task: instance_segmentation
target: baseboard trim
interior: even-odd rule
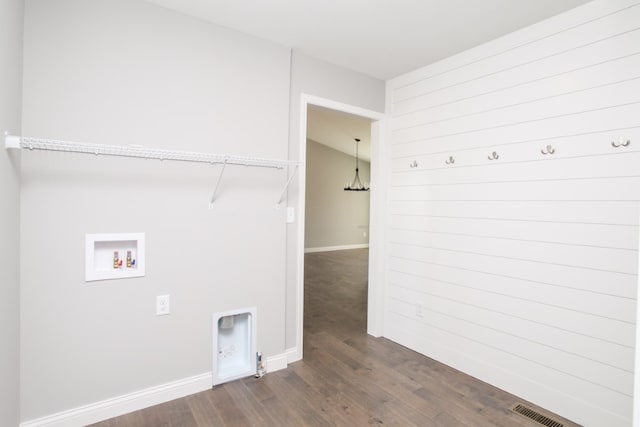
[[[22,422],[19,427],[80,427],[105,420],[193,394],[211,389],[213,381],[212,373],[208,372],[146,389],[83,406],[60,412],[33,420]],[[267,357],[267,373],[287,368],[290,349],[281,354]]]
[[[209,389],[212,387],[212,375],[210,372],[138,391],[54,414],[33,420],[21,423],[19,427],[39,427],[43,426],[52,427],[79,427],[94,423],[155,405]]]
[[[284,353],[279,355],[266,358],[266,372],[269,373],[278,371],[287,368],[288,364],[287,357]]]
[[[299,360],[302,360],[302,356],[298,350],[298,347],[292,347],[285,350],[284,354],[286,354],[287,358],[287,363],[291,363],[296,362]]]
[[[293,347],[286,350],[285,353],[287,355],[287,359],[288,363],[289,364],[302,360],[302,355],[298,347]]]
[[[285,352],[278,355],[273,356],[266,359],[267,366],[266,367],[267,373],[274,372],[287,368],[289,363],[296,360],[295,357],[297,354],[297,348],[286,349]]]
[[[325,247],[305,248],[304,253],[310,253],[325,252],[334,251],[347,250],[358,249],[369,248],[369,244],[354,244],[352,245],[347,245],[331,246]]]

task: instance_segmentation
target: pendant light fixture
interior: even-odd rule
[[[361,182],[359,175],[358,150],[358,145],[361,139],[355,138],[356,144],[356,162],[355,175],[352,183],[347,182],[344,191],[369,191],[370,188]]]

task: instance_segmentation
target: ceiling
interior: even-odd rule
[[[370,162],[370,140],[371,120],[361,117],[316,106],[310,105],[307,112],[307,138],[353,156],[356,156],[356,147],[355,138],[359,138],[359,158],[366,161]]]
[[[302,53],[384,80],[411,71],[588,2],[588,0],[146,0],[152,3],[190,15],[292,48]]]

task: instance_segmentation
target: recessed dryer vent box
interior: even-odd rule
[[[216,313],[213,314],[213,386],[256,374],[257,369],[256,358],[256,307],[242,309]]]
[[[115,234],[86,234],[85,267],[85,281],[91,281],[137,277],[145,276],[145,233],[119,233]]]

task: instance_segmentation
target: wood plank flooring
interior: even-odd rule
[[[228,383],[206,391],[99,423],[93,426],[109,427],[178,426],[182,427],[305,426],[363,426],[376,425],[399,426],[466,426],[471,427],[494,426],[512,426],[533,427],[541,425],[509,410],[517,403],[523,403],[569,427],[576,425],[503,391],[385,339],[366,336],[367,261],[368,250],[359,250],[306,254],[305,259],[305,314],[304,359],[281,371],[269,373],[261,379],[249,378]]]

